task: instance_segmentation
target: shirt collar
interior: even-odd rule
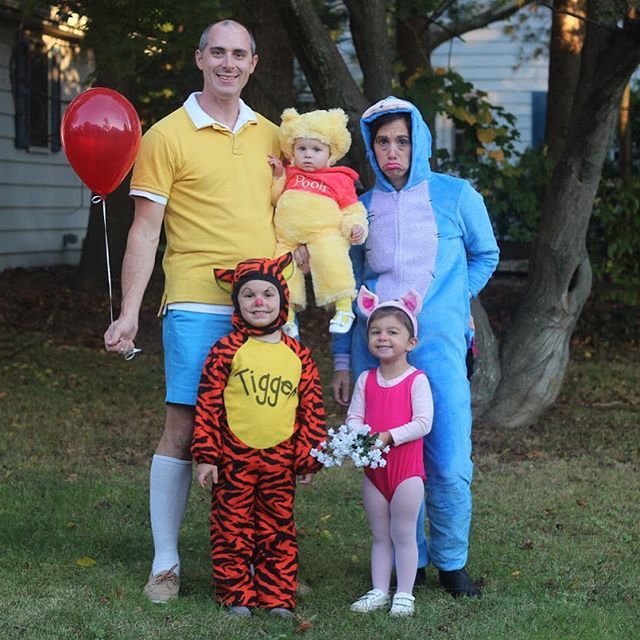
[[[234,127],[231,129],[226,125],[218,121],[204,111],[198,103],[197,98],[202,92],[194,92],[188,98],[183,105],[194,125],[198,129],[205,128],[214,125],[230,130],[234,133],[240,130],[243,126],[249,122],[257,122],[256,116],[252,109],[244,103],[242,99],[239,100],[240,107],[238,117]]]

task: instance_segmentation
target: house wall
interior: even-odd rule
[[[457,39],[438,48],[432,56],[433,67],[453,68],[478,89],[487,92],[489,102],[501,106],[517,118],[516,128],[520,131],[520,139],[516,146],[522,151],[534,143],[533,112],[533,92],[547,92],[549,31],[551,22],[551,12],[540,8],[533,13],[529,12],[525,25],[518,25],[516,16],[508,22],[499,22],[464,35],[464,41]],[[437,124],[438,146],[452,150],[452,129],[447,123],[440,121]],[[525,30],[533,36],[533,42],[524,42]],[[509,24],[513,25],[513,35],[505,34],[505,27]],[[534,56],[534,51],[539,48],[544,50],[544,55]]]
[[[78,263],[86,229],[91,195],[70,167],[63,151],[54,152],[46,148],[16,149],[15,144],[15,111],[10,72],[11,49],[16,37],[17,23],[3,20],[0,26],[0,269]],[[82,51],[80,45],[55,35],[42,35],[47,49],[56,49],[60,59],[62,99],[64,108],[72,98],[83,90],[83,83],[93,68],[91,55]]]

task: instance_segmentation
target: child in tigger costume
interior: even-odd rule
[[[307,247],[316,304],[320,306],[335,305],[335,311],[328,328],[333,333],[347,333],[353,321],[352,302],[356,295],[354,274],[349,255],[350,244],[361,244],[366,240],[368,226],[366,210],[358,200],[355,188],[358,175],[353,169],[342,166],[332,166],[348,152],[351,144],[351,136],[347,127],[348,117],[342,109],[317,110],[299,115],[293,107],[283,111],[279,135],[282,152],[289,163],[285,168],[278,159],[271,156],[269,161],[274,171],[274,182],[272,188],[272,200],[276,205],[274,219],[277,243],[276,256],[293,251],[302,243]],[[304,275],[296,271],[289,282],[292,308],[284,331],[295,338],[298,332],[292,312],[304,309],[306,305]]]
[[[293,267],[291,253],[276,259],[254,259],[240,262],[234,270],[215,269],[216,280],[230,285],[234,311],[232,318],[234,331],[214,344],[204,365],[195,411],[195,424],[191,452],[197,464],[196,475],[201,487],[213,483],[211,509],[211,555],[216,599],[235,615],[249,617],[253,608],[262,608],[282,617],[291,617],[295,603],[298,551],[293,513],[296,478],[307,483],[320,466],[310,453],[325,437],[325,417],[318,371],[308,348],[280,331],[287,319],[288,291],[284,270]]]

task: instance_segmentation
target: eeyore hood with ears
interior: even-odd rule
[[[429,178],[432,174],[429,162],[431,156],[432,138],[431,133],[418,109],[411,103],[393,96],[389,96],[368,108],[364,113],[360,122],[361,130],[367,152],[367,156],[376,176],[376,188],[386,191],[394,191],[393,187],[379,167],[375,158],[371,136],[370,124],[378,118],[384,115],[394,113],[409,113],[411,121],[412,164],[410,170],[407,184],[404,188],[409,188]]]

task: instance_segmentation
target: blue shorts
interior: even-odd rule
[[[165,402],[195,406],[198,389],[204,362],[212,346],[221,338],[232,331],[231,315],[216,314],[177,310],[168,310],[163,319],[163,338],[166,390]]]

